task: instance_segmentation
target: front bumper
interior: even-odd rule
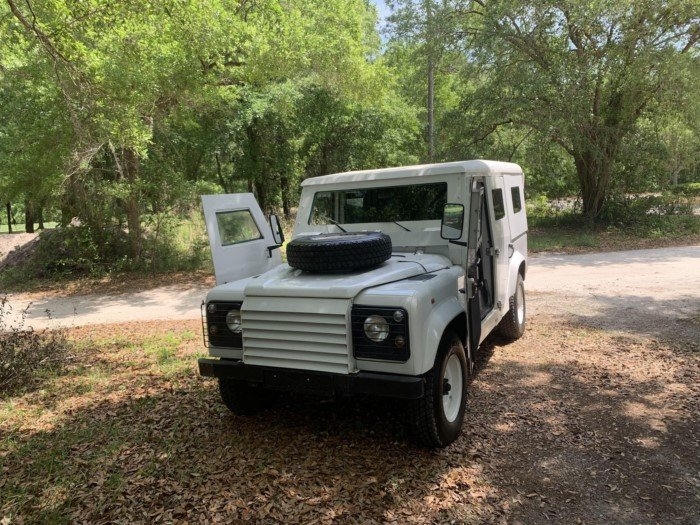
[[[420,377],[364,372],[352,374],[339,374],[324,372],[286,369],[247,365],[240,361],[202,358],[198,360],[200,375],[208,377],[223,377],[237,379],[259,384],[264,387],[277,390],[292,391],[307,391],[327,395],[336,394],[352,395],[365,394],[404,399],[418,399],[424,395],[424,378]]]

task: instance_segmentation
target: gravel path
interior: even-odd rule
[[[569,315],[580,318],[588,325],[609,329],[633,330],[657,337],[672,330],[686,332],[689,339],[697,335],[700,316],[700,246],[682,247],[576,255],[544,255],[531,258],[526,283],[529,314],[543,313]],[[173,320],[198,318],[200,305],[208,289],[205,285],[173,285],[123,295],[102,295],[98,294],[39,298],[17,294],[8,296],[15,321],[28,307],[25,323],[35,328],[71,326],[144,320]],[[650,324],[648,319],[660,316],[668,322]]]
[[[567,316],[586,325],[611,331],[624,331],[652,337],[665,337],[672,333],[698,345],[700,341],[700,246],[691,246],[575,255],[551,255],[532,258],[526,282],[530,312]]]

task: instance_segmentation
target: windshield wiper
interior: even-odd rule
[[[342,232],[347,233],[348,233],[347,230],[342,227],[339,223],[334,220],[330,218],[326,217],[325,219],[330,223],[334,225],[339,228]]]
[[[402,228],[406,231],[410,232],[411,230],[406,227],[398,222],[396,221],[391,221],[395,224]]]

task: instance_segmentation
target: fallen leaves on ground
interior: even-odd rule
[[[403,428],[401,403],[382,399],[329,400],[299,395],[288,396],[274,409],[247,419],[230,414],[219,399],[215,382],[196,375],[196,356],[203,353],[199,322],[136,323],[78,328],[70,332],[78,348],[69,368],[39,388],[0,402],[0,518],[13,523],[363,523],[692,523],[700,513],[700,453],[698,424],[700,364],[697,352],[632,334],[615,334],[541,315],[531,318],[525,337],[512,345],[492,338],[483,346],[476,373],[470,385],[469,410],[461,439],[444,450],[428,451],[411,445]]]

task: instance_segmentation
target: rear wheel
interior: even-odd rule
[[[412,402],[410,420],[413,437],[419,444],[429,447],[444,447],[455,441],[460,434],[466,410],[468,363],[464,348],[460,339],[454,332],[446,332],[441,342],[433,369],[426,375],[425,392],[423,397]]]
[[[525,332],[526,309],[524,283],[522,276],[518,274],[515,293],[511,297],[509,301],[509,310],[498,325],[498,333],[507,338],[513,340],[519,339]]]
[[[275,392],[266,389],[262,387],[252,386],[246,382],[234,379],[222,377],[218,379],[220,394],[224,403],[230,411],[237,415],[253,415],[270,407],[274,402],[277,396]]]

